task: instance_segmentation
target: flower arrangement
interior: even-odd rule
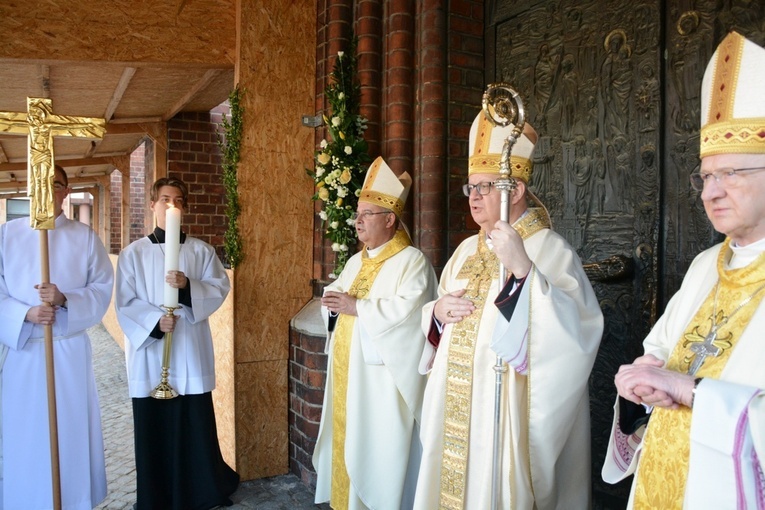
[[[322,208],[319,214],[325,230],[325,237],[331,240],[331,247],[335,255],[335,266],[329,277],[334,279],[342,271],[357,241],[353,215],[357,207],[366,168],[370,160],[367,144],[363,137],[367,121],[360,113],[360,85],[356,78],[357,70],[356,39],[352,38],[348,51],[339,51],[335,60],[330,83],[323,92],[330,106],[330,112],[322,116],[330,138],[320,142],[320,149],[315,152],[315,171],[307,173],[315,180],[316,192],[311,199],[322,202]]]

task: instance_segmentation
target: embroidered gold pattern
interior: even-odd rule
[[[355,316],[340,314],[336,326],[332,356],[332,391],[333,405],[332,428],[333,432],[332,449],[331,506],[334,510],[348,509],[350,481],[344,459],[346,431],[348,373]],[[385,261],[412,244],[404,230],[399,230],[388,244],[377,257],[369,259],[366,246],[362,253],[362,267],[348,290],[348,294],[359,299],[366,299],[371,288]]]
[[[689,440],[692,413],[689,408],[682,406],[674,410],[659,408],[654,409],[645,437],[636,482],[634,508],[682,509],[689,464],[690,444]],[[731,240],[727,239],[721,249],[717,264],[720,286],[718,309],[721,314],[718,325],[749,296],[765,281],[765,253],[747,266],[739,269],[725,270],[725,263],[730,256],[729,245]],[[719,336],[731,345],[718,355],[708,357],[698,371],[696,376],[718,378],[728,361],[738,340],[751,320],[764,295],[758,294],[739,310],[734,321],[724,323],[719,329]],[[694,354],[690,349],[691,343],[682,341],[696,333],[703,324],[716,319],[715,306],[715,289],[712,289],[690,323],[680,342],[676,345],[667,363],[667,369],[685,373]]]
[[[456,278],[468,280],[465,296],[473,301],[476,311],[453,326],[449,344],[446,378],[443,444],[440,485],[440,509],[461,510],[465,505],[467,464],[469,450],[472,397],[473,363],[480,322],[490,289],[499,277],[499,261],[486,244],[485,234],[482,230],[478,235],[478,245],[476,253],[467,258]],[[524,239],[549,226],[541,209],[533,208],[514,227]]]

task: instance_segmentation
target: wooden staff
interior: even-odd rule
[[[30,227],[40,231],[41,283],[50,283],[50,274],[48,240],[48,230],[55,228],[55,209],[53,180],[55,165],[53,146],[53,137],[60,136],[87,138],[102,138],[105,133],[105,119],[57,115],[52,112],[52,99],[27,97],[27,112],[0,112],[0,131],[6,134],[28,136],[28,148],[27,193],[30,198]],[[44,334],[50,439],[53,506],[54,510],[62,510],[61,493],[54,364],[53,335],[52,325],[44,325]],[[44,303],[49,307],[53,303]]]
[[[51,455],[51,466],[53,501],[54,510],[61,510],[61,494],[60,471],[57,418],[57,410],[55,386],[55,378],[53,344],[53,329],[52,324],[46,324],[44,328],[44,339],[46,363],[46,372],[48,403],[49,432]],[[41,283],[45,284],[50,283],[50,275],[48,241],[48,229],[39,229],[40,240]],[[44,305],[52,306],[51,302]]]

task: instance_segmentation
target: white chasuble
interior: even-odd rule
[[[67,510],[89,510],[106,497],[106,482],[99,402],[93,370],[91,346],[86,330],[100,322],[110,302],[113,283],[113,270],[107,253],[97,236],[88,226],[59,215],[55,221],[55,229],[48,231],[50,279],[67,298],[67,308],[58,308],[53,328],[55,373],[62,499],[63,508]],[[0,508],[32,510],[52,508],[52,495],[44,338],[43,326],[24,321],[27,310],[40,303],[38,292],[34,287],[40,280],[39,231],[29,228],[29,218],[22,218],[0,226],[0,343],[7,347],[7,358],[2,368],[3,497]]]
[[[603,320],[597,300],[576,253],[560,235],[544,228],[524,240],[524,245],[533,265],[525,283],[529,290],[520,296],[527,301],[518,303],[516,313],[528,312],[526,376],[510,368],[504,383],[499,508],[520,509],[576,509],[589,507],[590,468],[588,379],[602,334]],[[495,278],[487,291],[475,338],[470,385],[464,398],[469,400],[469,433],[467,443],[467,461],[463,477],[459,472],[447,479],[452,485],[447,488],[451,494],[462,494],[462,501],[454,504],[456,508],[477,509],[490,507],[492,474],[496,353],[490,348],[495,327],[513,331],[493,303],[500,289]],[[438,508],[442,500],[445,429],[448,405],[445,401],[447,385],[450,348],[455,341],[455,325],[445,325],[437,351],[427,343],[421,359],[433,361],[424,398],[421,434],[423,453],[414,507],[423,510]],[[477,253],[480,238],[474,235],[460,245],[448,262],[441,277],[438,296],[466,288],[468,280],[461,272],[467,261]],[[422,329],[427,332],[432,325],[434,301],[422,309]]]
[[[397,509],[410,507],[419,456],[417,430],[420,417],[425,379],[416,369],[425,339],[420,329],[420,310],[424,304],[435,297],[437,282],[431,265],[420,251],[408,246],[384,262],[366,296],[356,302],[357,313],[352,328],[347,376],[345,451],[345,462],[350,483],[349,509]],[[333,371],[328,368],[321,422],[313,459],[317,474],[316,503],[329,501],[332,487],[333,399]],[[356,253],[348,262],[337,280],[327,287],[327,291],[348,292],[362,267],[362,253]],[[334,338],[330,337],[326,347],[329,356],[328,367],[332,367],[334,359]],[[327,321],[327,310],[323,307],[322,314]]]
[[[765,305],[761,302],[729,353],[727,361],[719,376],[705,378],[697,388],[690,424],[690,450],[684,500],[680,503],[684,509],[709,508],[765,508],[765,477],[762,472],[765,455],[765,380],[765,349],[762,342],[762,333],[765,329]],[[645,353],[667,361],[702,305],[713,291],[718,280],[718,258],[727,243],[715,246],[699,254],[691,265],[678,292],[672,297],[665,311],[644,342]],[[644,445],[645,426],[627,437],[619,428],[619,406],[617,401],[608,449],[602,475],[606,482],[615,483],[636,472],[628,507],[632,509],[636,483],[641,475],[640,459]]]

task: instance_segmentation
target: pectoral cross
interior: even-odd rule
[[[725,338],[719,339],[717,337],[719,328],[726,322],[725,320],[718,322],[717,319],[722,317],[723,313],[719,312],[718,317],[710,317],[711,324],[709,332],[704,336],[698,332],[699,326],[695,327],[693,332],[685,335],[685,341],[682,347],[688,347],[693,354],[685,357],[684,360],[689,366],[687,373],[694,376],[701,367],[702,367],[708,356],[717,357],[721,355],[724,351],[732,346],[731,340],[733,335],[730,332]]]
[[[60,136],[87,138],[102,138],[105,132],[105,119],[96,118],[53,115],[51,98],[31,98],[27,99],[27,112],[0,112],[0,133],[28,135],[28,154],[27,193],[31,200],[30,207],[30,224],[34,229],[47,230],[54,228],[54,196],[53,192],[54,164],[53,137]]]

